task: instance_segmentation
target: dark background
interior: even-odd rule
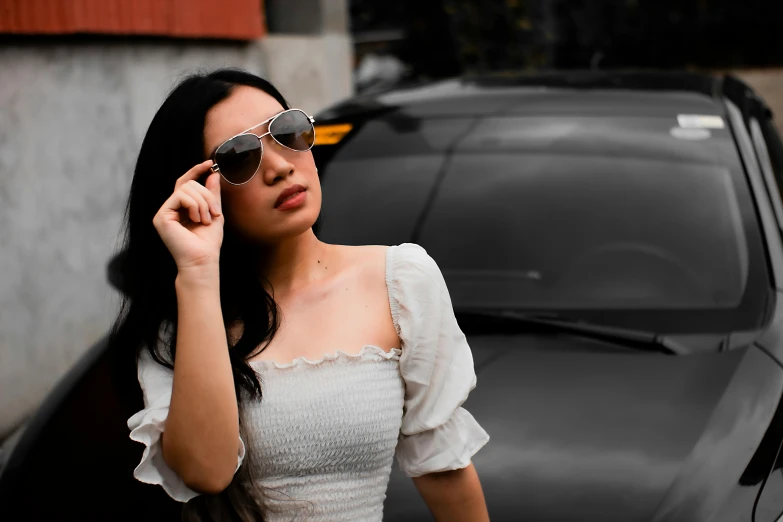
[[[401,0],[382,2],[375,0],[350,0],[352,32],[356,40],[357,59],[367,52],[393,54],[409,67],[408,76],[416,78],[439,78],[458,74],[508,70],[618,68],[717,69],[783,66],[783,0]]]

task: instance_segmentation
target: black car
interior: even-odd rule
[[[314,148],[323,180],[322,240],[345,244],[394,244],[409,241],[421,244],[442,268],[458,319],[473,349],[479,384],[465,404],[492,438],[474,458],[493,521],[740,521],[754,519],[775,522],[783,511],[783,482],[778,455],[783,437],[780,401],[783,390],[783,312],[778,293],[783,279],[782,208],[778,185],[783,179],[783,149],[767,106],[738,79],[685,74],[562,73],[547,75],[462,78],[357,98],[323,112],[316,119],[330,143]],[[388,520],[425,520],[427,511],[406,477],[394,470],[384,511]]]
[[[465,405],[492,438],[473,458],[493,521],[578,521],[777,522],[783,513],[783,302],[783,206],[778,185],[783,181],[783,147],[766,104],[737,78],[691,74],[590,72],[470,77],[408,87],[349,100],[316,115],[318,143],[314,151],[322,178],[324,200],[318,235],[327,242],[346,244],[420,243],[438,263],[447,282],[455,311],[473,351],[478,383]],[[0,477],[0,510],[26,508],[32,520],[114,520],[132,512],[137,520],[173,520],[178,507],[157,487],[138,484],[131,475],[142,449],[128,439],[127,420],[139,398],[127,396],[116,383],[130,381],[100,342],[49,398],[23,434]],[[394,464],[387,495],[384,521],[433,520],[412,482]]]

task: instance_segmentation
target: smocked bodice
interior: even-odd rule
[[[245,405],[242,421],[248,426],[248,446],[256,457],[253,464],[261,485],[279,490],[282,494],[266,490],[269,521],[295,520],[320,521],[354,520],[381,521],[383,504],[403,415],[404,383],[399,371],[400,349],[385,352],[376,346],[365,346],[357,355],[338,351],[314,362],[301,357],[288,365],[266,360],[252,361],[251,365],[260,377],[263,393],[262,400]]]

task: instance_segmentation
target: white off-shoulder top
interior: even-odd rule
[[[394,457],[404,474],[414,477],[433,472],[465,468],[473,455],[489,441],[489,436],[468,411],[461,407],[477,383],[471,350],[457,323],[445,281],[435,261],[418,244],[406,243],[388,248],[386,256],[386,281],[394,326],[403,344],[388,351],[373,345],[364,346],[359,353],[349,354],[339,350],[314,361],[301,357],[287,364],[264,360],[250,361],[262,385],[262,400],[243,405],[242,422],[249,441],[240,440],[236,470],[242,465],[247,444],[253,451],[256,474],[266,490],[267,519],[273,522],[285,520],[328,521],[381,521],[386,491]],[[147,446],[133,475],[141,482],[160,485],[174,499],[184,503],[197,495],[164,463],[159,446],[170,403],[173,372],[155,362],[144,349],[138,365],[138,378],[143,391],[145,408],[129,418],[130,438]]]

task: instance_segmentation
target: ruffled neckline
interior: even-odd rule
[[[334,360],[343,358],[350,359],[357,359],[361,358],[368,353],[374,353],[381,356],[387,360],[398,359],[403,351],[399,348],[393,348],[388,352],[377,346],[373,345],[366,345],[357,353],[348,353],[341,350],[338,350],[331,354],[325,354],[322,358],[315,360],[311,360],[304,356],[296,358],[291,363],[280,363],[276,361],[261,359],[247,361],[251,367],[261,367],[268,368],[272,367],[280,369],[289,368],[308,365],[315,366],[327,360]]]

